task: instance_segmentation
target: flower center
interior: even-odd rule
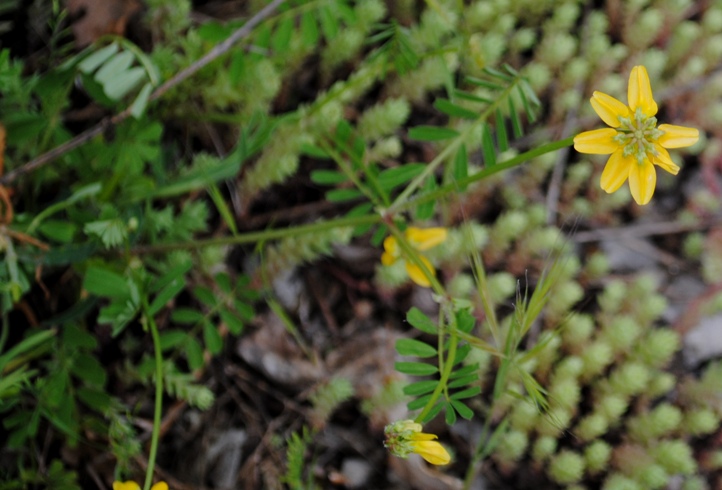
[[[657,121],[656,117],[649,117],[642,113],[641,109],[637,108],[633,118],[622,117],[618,118],[621,124],[617,129],[617,134],[613,139],[624,148],[623,153],[624,157],[634,156],[637,160],[638,164],[642,165],[647,160],[654,156],[658,155],[655,145],[657,140],[664,132],[656,128]]]

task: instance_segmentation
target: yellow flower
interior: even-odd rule
[[[628,178],[632,196],[638,204],[643,205],[650,201],[656,186],[656,174],[655,165],[676,176],[680,169],[671,159],[666,149],[690,146],[697,142],[700,133],[694,128],[665,124],[657,126],[657,105],[653,97],[649,78],[645,66],[635,66],[630,75],[628,90],[628,106],[611,96],[595,91],[591,99],[592,107],[602,120],[610,127],[581,133],[574,138],[574,148],[582,153],[611,155],[608,160],[601,176],[601,188],[608,193],[616,192]]]
[[[431,464],[438,465],[445,465],[449,463],[451,459],[449,454],[442,444],[436,441],[437,437],[436,435],[421,432],[423,426],[411,420],[402,420],[388,425],[385,429],[386,440],[384,444],[390,451],[394,455],[405,459],[409,454],[414,453],[418,454],[425,460]]]
[[[420,252],[430,249],[444,242],[447,236],[447,230],[441,227],[424,229],[413,227],[409,227],[405,232],[405,238],[414,249]],[[401,258],[403,254],[398,242],[394,236],[387,236],[383,243],[384,249],[381,259],[383,265],[387,266],[391,265]],[[419,266],[414,263],[408,258],[404,258],[405,266],[410,278],[417,284],[424,287],[430,287],[430,281]],[[433,266],[430,262],[423,254],[419,253],[418,257],[430,272],[435,276],[435,270]]]
[[[115,481],[113,484],[113,490],[141,490],[140,485],[133,481],[119,482]],[[160,481],[152,486],[150,490],[170,490],[166,482]]]

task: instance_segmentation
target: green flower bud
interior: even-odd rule
[[[610,386],[614,391],[623,395],[634,396],[643,393],[650,378],[650,373],[647,367],[639,363],[631,362],[627,362],[614,370],[611,374],[609,380]]]
[[[601,490],[644,490],[640,484],[633,480],[619,473],[611,473],[605,480]]]
[[[714,411],[706,408],[700,408],[689,411],[685,414],[684,423],[685,431],[695,436],[700,436],[710,434],[716,431],[720,424],[720,421]]]
[[[517,30],[513,35],[510,42],[510,46],[511,50],[518,52],[524,51],[534,46],[537,40],[536,31],[528,27],[524,27]]]
[[[580,399],[580,387],[577,381],[571,378],[561,378],[554,381],[549,389],[549,394],[552,404],[570,409],[571,410],[575,409]]]
[[[613,319],[609,324],[605,326],[602,332],[603,338],[613,347],[614,351],[619,353],[626,352],[635,342],[641,333],[641,328],[635,320],[627,316],[620,316]]]
[[[587,277],[592,280],[598,280],[607,275],[609,271],[609,262],[605,254],[601,252],[595,252],[588,257],[584,271]]]
[[[704,249],[704,245],[705,237],[702,233],[696,232],[687,235],[684,241],[683,245],[683,249],[684,253],[687,258],[696,260],[700,258],[702,253]]]
[[[526,433],[515,430],[510,430],[501,440],[495,451],[496,457],[503,462],[513,462],[519,460],[524,454],[528,445],[528,437]]]
[[[607,468],[612,452],[611,446],[607,443],[601,440],[598,440],[593,442],[585,448],[584,455],[588,471],[592,473],[597,473]]]
[[[599,299],[599,303],[601,308],[604,313],[612,314],[618,312],[627,294],[627,287],[621,280],[613,280],[608,283]]]
[[[497,304],[500,303],[514,294],[516,290],[517,282],[516,278],[512,275],[506,272],[501,272],[488,276],[488,287],[492,302]]]
[[[718,450],[713,452],[709,457],[707,461],[707,467],[711,470],[717,470],[722,469],[722,450]]]
[[[374,143],[368,152],[368,159],[374,161],[378,161],[397,158],[401,155],[403,148],[401,141],[397,136],[389,136],[391,137],[383,138]]]
[[[579,482],[583,475],[585,467],[585,461],[583,457],[578,454],[568,450],[564,450],[552,457],[547,471],[551,479],[560,484],[567,484]]]
[[[678,350],[680,341],[679,336],[674,330],[661,328],[650,331],[641,342],[638,343],[635,358],[653,367],[661,367],[668,363],[673,355]]]
[[[722,32],[722,10],[718,7],[712,7],[707,9],[703,16],[701,24],[704,31],[706,35]]]
[[[628,45],[636,50],[640,50],[653,44],[664,24],[664,14],[659,10],[654,8],[650,8],[643,11],[639,16],[634,24],[633,28],[629,29]]]
[[[535,427],[539,413],[537,407],[531,403],[525,402],[519,402],[514,407],[511,414],[510,419],[511,426],[519,431],[530,432]]]
[[[576,356],[566,356],[556,365],[554,373],[554,379],[565,379],[563,378],[575,379],[580,375],[583,369],[583,363],[582,359]]]
[[[581,419],[574,430],[573,433],[583,441],[590,441],[597,438],[605,433],[608,429],[608,423],[606,418],[603,414],[595,412]]]
[[[356,5],[355,10],[357,22],[368,29],[373,24],[381,20],[386,14],[386,5],[380,0],[365,0],[364,2],[360,2]]]
[[[569,311],[574,304],[581,300],[584,294],[583,288],[576,281],[567,281],[557,284],[554,288],[554,293],[549,296],[548,307],[548,313],[553,316],[560,317],[565,313]]]
[[[572,86],[581,81],[585,81],[590,72],[589,61],[583,58],[575,58],[568,63],[564,69],[562,77],[563,82],[569,86]]]
[[[660,372],[653,376],[645,393],[648,396],[652,398],[656,398],[667,394],[676,386],[677,380],[675,376],[670,373]]]
[[[598,402],[597,410],[606,417],[610,424],[616,423],[626,411],[628,407],[628,400],[620,394],[610,394],[601,398]]]
[[[706,481],[704,477],[697,475],[689,477],[685,480],[680,490],[709,490],[710,488]]]
[[[635,312],[637,321],[644,326],[649,326],[652,322],[660,317],[668,307],[668,302],[663,296],[655,294],[648,297],[640,304]]]
[[[557,4],[554,10],[554,13],[551,19],[545,27],[547,27],[555,30],[568,31],[574,26],[580,14],[580,9],[578,5],[574,3],[565,3],[561,4]]]
[[[678,427],[682,420],[682,413],[680,409],[667,403],[663,403],[650,412],[633,417],[628,422],[628,429],[631,436],[636,440],[640,442],[646,442],[662,436],[667,435]]]
[[[493,227],[493,231],[490,237],[492,244],[496,244],[496,240],[501,240],[503,244],[521,235],[528,225],[528,220],[525,214],[520,211],[511,211],[503,214],[498,218]]]
[[[670,63],[677,64],[677,62],[687,55],[699,38],[701,31],[700,25],[695,21],[684,20],[676,25],[671,38],[667,46]]]
[[[583,369],[582,378],[586,380],[598,375],[613,361],[613,351],[611,347],[606,341],[598,340],[589,345],[582,353]]]
[[[642,470],[638,479],[643,484],[645,489],[656,489],[664,487],[667,483],[669,479],[669,476],[664,468],[656,464],[651,464]]]
[[[556,452],[558,441],[555,437],[549,436],[542,436],[535,440],[532,450],[532,457],[534,461],[539,462],[544,461]]]
[[[543,90],[547,88],[552,79],[552,73],[549,67],[543,63],[539,62],[531,62],[524,67],[524,72],[532,87],[536,93],[542,92]]]
[[[558,31],[544,39],[537,51],[540,60],[546,64],[551,68],[556,68],[561,66],[571,58],[577,50],[578,42],[576,38],[568,34]]]
[[[684,442],[680,440],[670,440],[668,441],[662,441],[652,450],[656,461],[670,474],[679,474],[692,475],[697,469],[697,465],[692,453],[691,448]]]

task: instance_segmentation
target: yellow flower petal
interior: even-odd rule
[[[115,481],[114,483],[113,481],[113,490],[141,490],[141,488],[137,483],[133,481],[119,482]]]
[[[601,129],[583,132],[574,137],[574,147],[576,151],[589,154],[610,154],[617,150],[620,146],[613,138],[617,133],[616,129],[610,128]]]
[[[414,441],[409,443],[412,451],[420,455],[425,460],[431,464],[438,465],[445,465],[449,463],[451,459],[449,454],[443,446],[437,441],[430,440],[428,441]]]
[[[602,120],[608,125],[614,128],[619,127],[620,125],[619,117],[630,117],[632,113],[627,106],[615,98],[601,92],[595,91],[590,101],[593,108]]]
[[[634,67],[630,74],[628,89],[628,101],[630,109],[635,112],[637,108],[641,109],[642,113],[648,117],[654,116],[657,112],[658,108],[656,102],[654,101],[649,78],[646,68],[640,65]]]
[[[424,287],[430,287],[431,285],[430,281],[421,269],[417,265],[408,260],[407,259],[405,264],[407,272],[412,281],[418,285]],[[433,266],[427,258],[420,254],[419,257],[424,264],[431,273],[431,274],[435,276],[435,270]]]
[[[160,481],[152,486],[151,489],[152,490],[169,490],[169,488],[166,482],[162,481]]]
[[[665,133],[658,138],[657,142],[665,148],[677,148],[690,146],[696,143],[699,138],[699,131],[695,128],[666,124],[662,124],[657,128]]]
[[[630,168],[631,165],[636,165],[636,160],[632,157],[625,157],[621,149],[612,154],[608,160],[601,176],[600,183],[602,189],[608,193],[612,193],[616,191],[622,186],[629,176]]]
[[[631,165],[629,173],[629,183],[631,192],[634,199],[639,205],[645,205],[650,201],[654,193],[656,185],[656,171],[653,164],[649,160],[645,159],[642,165],[636,163]]]
[[[653,164],[657,165],[673,175],[677,175],[681,168],[675,164],[671,158],[668,152],[659,144],[655,144],[655,150],[659,153],[653,157],[652,162]]]
[[[388,266],[394,263],[400,256],[400,252],[396,238],[390,235],[384,239],[383,246],[385,251],[382,255],[381,260],[383,265]]]
[[[446,228],[441,227],[421,229],[414,227],[410,227],[405,231],[405,236],[413,247],[421,251],[427,250],[436,246],[444,242],[447,237],[447,232]]]

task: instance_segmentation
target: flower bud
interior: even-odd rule
[[[593,442],[585,448],[584,455],[588,471],[592,473],[597,473],[607,468],[612,452],[611,446],[607,443],[601,440],[598,440]]]
[[[610,387],[619,394],[633,396],[643,393],[650,378],[650,373],[647,367],[639,363],[632,362],[628,362],[614,369],[609,378]]]
[[[579,482],[584,474],[585,464],[584,458],[578,454],[568,450],[564,450],[552,457],[547,471],[552,480],[560,484],[569,484]]]
[[[635,354],[636,359],[643,362],[652,367],[661,367],[668,363],[673,355],[678,350],[680,341],[679,336],[674,330],[665,328],[659,328],[649,332],[642,341],[638,343]]]
[[[544,461],[556,452],[558,442],[556,438],[551,436],[542,436],[537,438],[532,449],[532,457],[534,461],[539,462]]]
[[[667,440],[659,442],[652,450],[656,461],[670,474],[679,474],[692,475],[697,469],[697,465],[692,453],[691,447],[681,440]]]
[[[700,436],[710,434],[716,431],[720,424],[720,421],[716,414],[711,410],[707,408],[699,408],[690,411],[685,414],[684,423],[685,431],[695,436]]]
[[[583,441],[590,441],[597,438],[605,433],[608,429],[608,423],[606,418],[603,414],[595,412],[581,419],[574,430],[573,433]]]
[[[506,433],[499,443],[495,451],[495,454],[498,459],[503,462],[511,462],[518,461],[524,454],[528,445],[528,437],[526,433],[516,430],[511,430]]]

